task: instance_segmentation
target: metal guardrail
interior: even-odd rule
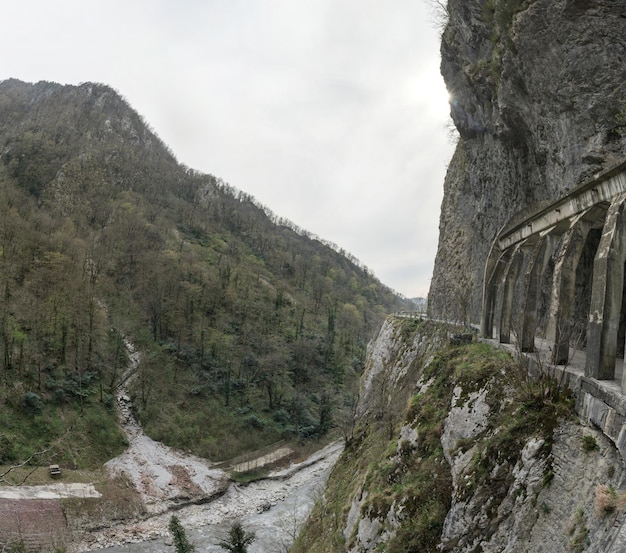
[[[398,312],[394,312],[392,315],[396,317],[407,318],[423,318],[427,317],[427,313],[424,311],[400,311]]]
[[[285,439],[255,451],[240,455],[234,458],[219,462],[212,465],[216,468],[227,469],[233,470],[237,468],[237,472],[244,472],[249,470],[253,470],[272,463],[285,456],[284,450],[287,443]],[[276,452],[276,456],[271,455]]]

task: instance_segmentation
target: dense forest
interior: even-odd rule
[[[9,79],[0,83],[0,349],[2,373],[0,383],[0,465],[19,462],[35,454],[34,462],[55,461],[78,467],[95,466],[124,449],[124,440],[115,423],[114,397],[128,363],[124,339],[130,340],[141,353],[141,363],[129,383],[137,413],[149,436],[218,461],[283,438],[309,439],[326,435],[351,409],[367,343],[386,313],[404,307],[404,300],[384,285],[353,257],[277,216],[250,197],[218,179],[182,166],[136,112],[112,88],[97,84],[66,86],[43,82],[32,85]]]

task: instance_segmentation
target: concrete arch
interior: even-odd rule
[[[583,214],[579,214],[571,223],[570,227],[564,236],[557,256],[553,278],[549,310],[549,317],[546,336],[547,340],[553,344],[552,359],[553,364],[567,364],[569,360],[569,354],[571,327],[571,312],[574,299],[576,270],[581,257],[586,238],[591,227],[591,222],[583,220]]]
[[[503,273],[502,296],[501,312],[499,324],[499,341],[502,343],[510,343],[512,326],[511,323],[515,290],[524,255],[521,242],[514,247],[508,263]]]
[[[496,239],[492,244],[485,266],[485,270],[483,280],[483,306],[481,316],[481,336],[489,339],[493,338],[494,332],[495,312],[497,300],[497,294],[498,282],[506,265],[508,264],[511,252],[503,251],[498,248]],[[501,228],[501,233],[504,227]]]
[[[511,250],[501,252],[497,252],[498,254],[489,268],[485,275],[483,291],[483,308],[481,326],[481,336],[488,338],[493,338],[498,285],[504,271],[508,265],[511,255]]]

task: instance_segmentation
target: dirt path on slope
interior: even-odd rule
[[[204,459],[175,450],[151,439],[145,435],[133,412],[127,388],[127,384],[134,376],[141,360],[141,356],[129,339],[125,339],[124,344],[128,352],[129,366],[123,377],[123,383],[117,390],[117,406],[120,423],[129,440],[129,447],[123,454],[109,461],[104,465],[110,474],[123,476],[132,482],[140,494],[148,512],[152,514],[161,513],[181,503],[203,501],[220,494],[224,492],[228,486],[228,477],[224,471],[211,468],[209,463]]]

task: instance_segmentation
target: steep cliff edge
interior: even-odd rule
[[[323,495],[293,552],[427,552],[471,553],[580,552],[615,553],[626,548],[623,489],[626,477],[624,462],[615,445],[593,426],[583,426],[574,412],[574,401],[551,379],[531,380],[523,364],[483,343],[450,346],[449,328],[432,322],[391,317],[369,349],[355,425]],[[498,232],[514,215],[554,200],[598,172],[622,162],[626,154],[626,6],[622,0],[448,0],[446,11],[448,20],[442,37],[442,72],[450,92],[452,116],[460,138],[446,178],[440,224],[439,246],[429,298],[429,314],[442,319],[479,320],[485,259]]]
[[[610,552],[621,551],[622,499],[619,490],[626,474],[621,457],[613,444],[594,428],[580,425],[573,413],[572,401],[548,381],[533,381],[509,355],[480,342],[455,347],[448,344],[448,328],[429,322],[389,318],[370,348],[360,396],[357,421],[344,452],[331,474],[326,490],[292,551],[299,552],[454,552]]]
[[[429,298],[429,310],[439,317],[478,320],[481,304],[484,264],[493,240],[501,227],[517,212],[557,198],[600,170],[613,166],[626,157],[626,8],[623,1],[611,0],[449,0],[447,7],[448,22],[443,33],[441,70],[450,93],[451,114],[460,136],[445,182],[440,224],[440,238]]]

